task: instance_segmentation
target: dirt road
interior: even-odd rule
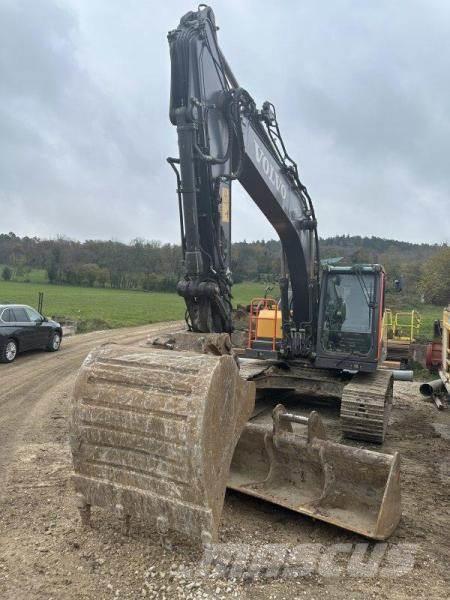
[[[177,536],[172,538],[172,549],[162,548],[152,524],[134,524],[130,536],[122,537],[117,519],[101,510],[93,511],[93,529],[81,530],[70,484],[71,465],[67,437],[67,417],[68,401],[78,367],[92,346],[109,341],[131,343],[142,340],[149,331],[180,328],[178,323],[86,334],[65,340],[63,348],[59,354],[36,353],[20,356],[13,365],[0,365],[0,599],[163,598],[313,598],[448,598],[449,522],[448,510],[450,471],[450,421],[448,412],[441,413],[420,398],[417,384],[396,384],[395,401],[388,440],[383,449],[387,452],[400,451],[402,456],[403,519],[388,545],[366,546],[363,538],[247,497],[231,493],[227,495],[221,529],[221,545],[216,550],[227,567],[221,574],[212,570],[199,549]],[[302,554],[309,566],[304,572],[288,571],[286,564],[293,552]],[[339,429],[331,408],[325,416],[333,437],[339,439]],[[370,563],[359,560],[366,549],[372,551]]]
[[[49,401],[55,389],[63,388],[69,385],[81,363],[91,348],[109,341],[133,343],[134,340],[142,340],[150,329],[156,331],[162,328],[180,329],[180,323],[174,324],[162,324],[110,331],[95,332],[65,339],[63,348],[58,354],[37,352],[23,354],[11,365],[0,365],[0,438],[1,442],[0,459],[0,491],[8,471],[8,464],[13,460],[15,447],[29,426],[34,427],[38,418],[47,410]]]

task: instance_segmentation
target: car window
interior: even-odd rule
[[[6,322],[7,323],[12,322],[14,321],[14,317],[11,310],[9,308],[4,310],[1,316],[2,321]]]
[[[27,314],[27,313],[23,307],[14,307],[14,309],[9,309],[13,310],[15,317],[14,321],[23,323],[24,322],[30,322],[30,320]]]
[[[35,310],[29,307],[28,306],[25,310],[28,316],[30,321],[35,322],[41,322],[42,320],[42,316]]]

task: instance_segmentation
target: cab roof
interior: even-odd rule
[[[385,272],[384,267],[380,264],[357,264],[359,265],[343,266],[335,266],[327,265],[322,269],[329,272],[338,273],[370,273]]]

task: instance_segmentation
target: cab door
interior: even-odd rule
[[[14,316],[14,324],[16,332],[16,335],[19,341],[19,348],[21,351],[35,348],[36,339],[36,335],[34,323],[31,322],[24,308],[15,306],[16,307],[9,307]]]
[[[42,348],[48,345],[51,333],[51,329],[41,314],[32,308],[30,307],[25,307],[25,310],[31,323],[34,325],[34,331],[33,342],[35,348]]]

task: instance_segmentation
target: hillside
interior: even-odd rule
[[[158,291],[174,291],[182,269],[181,250],[178,245],[164,244],[157,241],[135,240],[128,244],[115,241],[89,240],[82,242],[61,238],[51,240],[16,236],[14,233],[0,234],[0,265],[6,265],[10,270],[10,278],[17,281],[33,281],[125,289],[138,289]],[[421,274],[420,266],[443,248],[438,245],[418,244],[372,237],[344,236],[321,239],[320,244],[322,258],[341,257],[344,264],[361,263],[382,263],[388,272],[389,280],[402,279],[404,290],[415,291]],[[279,272],[280,243],[274,240],[250,242],[235,242],[232,249],[232,269],[235,282],[276,280]]]

